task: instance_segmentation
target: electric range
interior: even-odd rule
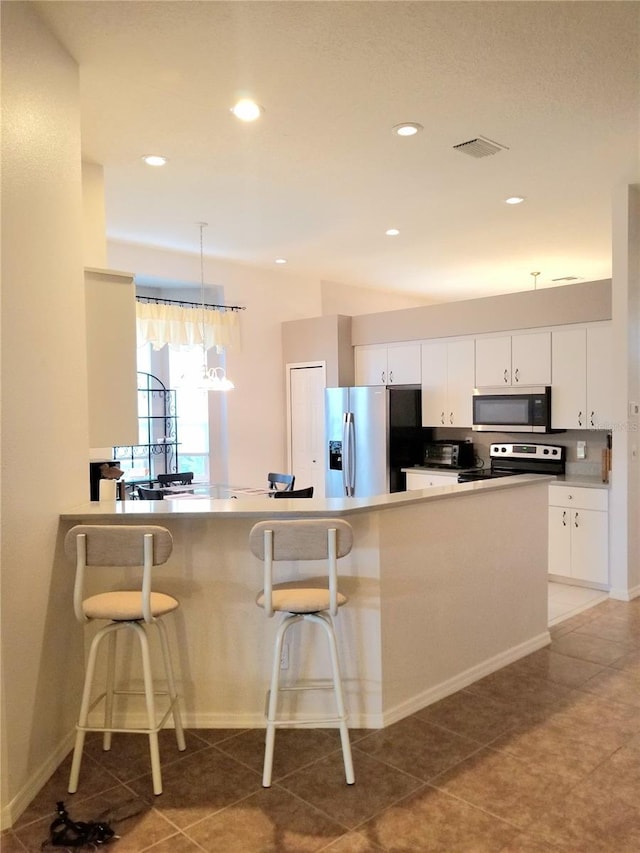
[[[490,445],[490,468],[463,472],[458,475],[458,483],[464,483],[523,474],[544,474],[561,475],[565,473],[566,459],[566,448],[562,446],[533,443],[495,443]]]

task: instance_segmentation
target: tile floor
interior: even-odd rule
[[[337,732],[312,730],[280,731],[277,736],[273,788],[261,789],[262,730],[193,730],[187,733],[187,753],[177,754],[172,731],[162,732],[161,747],[165,793],[155,799],[151,793],[145,738],[117,735],[111,753],[103,753],[95,740],[88,745],[83,762],[80,792],[67,796],[68,758],[1,842],[3,853],[41,850],[57,800],[63,798],[74,820],[106,819],[122,837],[110,848],[116,853],[261,853],[281,851],[439,853],[637,853],[640,849],[640,598],[629,604],[607,600],[553,625],[551,645],[381,731],[352,731],[356,785],[345,786]],[[564,602],[570,613],[585,602]]]

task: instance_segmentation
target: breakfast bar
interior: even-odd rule
[[[61,536],[76,523],[121,524],[156,523],[171,530],[175,548],[167,564],[157,568],[155,587],[176,597],[182,604],[170,629],[176,633],[176,668],[187,727],[255,727],[263,724],[264,695],[269,675],[272,641],[279,619],[267,620],[254,601],[262,586],[262,565],[248,550],[249,533],[254,523],[270,518],[337,517],[349,521],[354,531],[354,550],[340,562],[340,587],[350,600],[335,619],[351,726],[381,728],[548,644],[547,613],[547,476],[523,475],[488,481],[361,498],[341,498],[274,501],[266,496],[210,500],[92,502],[61,513]],[[294,637],[286,664],[292,676],[325,677],[329,669],[321,648],[313,659]],[[310,716],[326,710],[314,692],[314,707],[296,706],[297,713]],[[285,580],[296,576],[297,567],[280,563]],[[311,630],[306,624],[292,630]]]

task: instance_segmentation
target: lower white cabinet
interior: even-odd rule
[[[406,490],[419,490],[432,487],[457,484],[457,472],[434,472],[430,470],[423,469],[421,470],[406,470]]]
[[[562,486],[551,485],[549,489],[549,553],[548,570],[551,574],[597,584],[608,584],[608,493],[606,489]]]

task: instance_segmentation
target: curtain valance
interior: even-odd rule
[[[150,343],[155,351],[166,345],[175,350],[191,349],[196,346],[202,347],[204,330],[204,341],[206,349],[215,349],[217,353],[240,348],[240,333],[239,312],[232,310],[213,310],[172,305],[137,302],[136,307],[138,346]]]

